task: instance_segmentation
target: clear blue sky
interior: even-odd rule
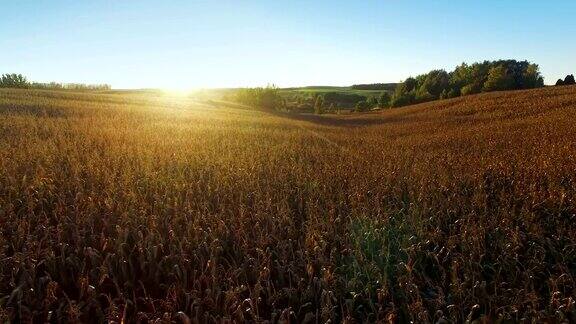
[[[415,1],[385,0],[378,1],[228,0],[155,1],[141,0],[75,1],[43,0],[0,0],[0,73],[19,72],[36,81],[110,83],[116,88],[165,87],[172,88],[254,86],[275,83],[280,86],[315,85],[347,85],[355,83],[394,82],[437,68],[451,69],[459,63],[501,58],[525,59],[538,63],[548,84],[569,73],[576,73],[576,0],[546,1],[542,0],[436,1],[429,0]]]

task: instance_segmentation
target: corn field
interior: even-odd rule
[[[0,322],[38,323],[218,323],[222,322],[345,323],[453,323],[576,322],[576,87],[557,87],[469,96],[379,112],[341,116],[314,116],[282,114],[208,105],[186,98],[147,94],[0,89]]]

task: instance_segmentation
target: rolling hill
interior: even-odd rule
[[[534,90],[489,93],[364,114],[322,116],[273,113],[206,105],[192,99],[141,93],[98,94],[31,90],[0,90],[0,321],[165,321],[181,322],[256,321],[332,322],[351,321],[413,322],[504,320],[575,321],[576,261],[576,87],[555,87]]]

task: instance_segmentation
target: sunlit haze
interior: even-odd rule
[[[115,88],[157,88],[184,89],[210,87],[261,86],[272,82],[282,87],[310,85],[348,85],[356,83],[393,82],[437,68],[451,69],[459,63],[502,58],[525,59],[539,64],[546,83],[551,84],[568,73],[567,67],[576,68],[576,46],[574,42],[576,5],[574,1],[479,1],[473,2],[431,1],[102,1],[2,1],[0,25],[0,71],[21,73],[36,81],[108,83]]]

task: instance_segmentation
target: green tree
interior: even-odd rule
[[[369,107],[369,109],[372,109],[378,106],[378,101],[376,97],[370,96],[367,100],[367,104]]]
[[[30,84],[29,83],[25,77],[21,74],[3,74],[0,79],[0,87],[7,88],[28,88]]]
[[[460,89],[457,89],[453,88],[448,91],[448,95],[447,98],[454,98],[460,96]]]
[[[419,103],[424,102],[435,100],[436,98],[425,89],[425,87],[420,87],[416,92],[415,97],[416,95],[415,101]]]
[[[324,97],[324,105],[334,104],[336,106],[341,106],[354,107],[357,102],[368,99],[364,96],[353,93],[349,93],[334,91],[326,92],[321,95]]]
[[[514,81],[512,77],[508,72],[505,66],[499,65],[500,66],[493,67],[489,70],[488,77],[483,87],[483,91],[487,92],[490,91],[494,91],[507,90],[512,88]]]
[[[461,95],[464,96],[465,96],[478,93],[480,92],[477,85],[475,84],[469,84],[461,88]]]
[[[265,88],[260,90],[259,106],[264,109],[271,110],[279,108],[282,104],[282,98],[279,94],[279,89],[274,85],[270,85]]]
[[[314,106],[314,110],[316,114],[323,114],[324,112],[324,97],[320,95],[319,94],[316,98],[316,100]]]
[[[409,92],[415,90],[418,84],[417,80],[415,78],[411,77],[408,77],[403,83],[404,86],[406,91]]]
[[[544,81],[539,71],[539,66],[536,64],[529,64],[523,73],[523,80],[524,88],[536,88],[541,87],[544,85]]]
[[[234,96],[235,100],[240,103],[258,109],[270,110],[282,108],[283,104],[283,99],[280,95],[277,87],[273,85],[270,85],[265,88],[245,88],[237,90]]]
[[[407,105],[414,103],[415,99],[415,92],[413,87],[411,91],[407,90],[411,88],[412,84],[401,83],[397,87],[392,97],[391,102],[391,107],[399,107]]]
[[[424,78],[424,80],[420,88],[422,88],[421,93],[428,93],[434,99],[438,99],[444,90],[446,90],[449,86],[450,78],[447,72],[443,70],[435,70],[428,73]]]
[[[462,63],[462,64],[456,67],[454,71],[450,73],[450,87],[455,90],[459,92],[465,86],[473,83],[473,68],[466,63]]]
[[[355,107],[355,111],[358,112],[363,112],[367,111],[371,108],[370,104],[366,101],[361,101],[357,103],[356,103]]]
[[[505,60],[478,62],[470,65],[463,63],[449,73],[444,70],[433,70],[428,73],[409,78],[397,86],[390,101],[391,106],[396,107],[408,105],[419,102],[424,102],[437,99],[443,99],[490,91],[537,88],[544,86],[544,80],[540,73],[538,65],[527,61]],[[566,80],[561,80],[557,84],[564,84]]]
[[[390,106],[391,97],[390,95],[387,91],[383,91],[380,95],[378,101],[378,107],[382,109],[391,107]]]

